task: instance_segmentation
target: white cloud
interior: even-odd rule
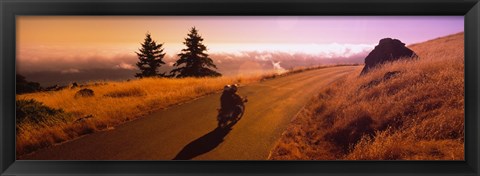
[[[233,69],[234,66],[238,67],[238,63],[249,62],[256,62],[263,68],[273,68],[272,64],[276,64],[280,66],[279,60],[283,68],[288,69],[294,66],[313,64],[322,59],[329,59],[328,63],[338,62],[334,60],[341,59],[345,60],[349,58],[362,59],[374,48],[375,44],[340,44],[336,43],[326,44],[287,44],[277,43],[271,44],[265,43],[243,44],[221,44],[217,43],[208,45],[213,49],[208,53],[218,66],[220,68],[226,70],[226,68]],[[33,46],[29,47],[20,47],[17,57],[17,71],[22,72],[30,72],[49,71],[65,73],[85,73],[86,70],[95,69],[106,69],[133,70],[137,68],[134,63],[138,61],[138,57],[133,53],[133,49],[123,48],[111,48],[106,50],[113,52],[105,52],[89,48],[79,48],[63,49],[59,46],[51,46],[39,48]],[[178,58],[176,55],[165,55],[164,62],[168,63],[164,66],[172,66]],[[225,65],[233,65],[232,68]]]
[[[265,60],[270,60],[272,57],[273,56],[269,53],[265,54],[263,54],[257,55],[256,54],[255,59],[260,60],[267,61]]]
[[[71,69],[66,69],[61,71],[62,74],[74,73],[78,73],[81,71],[79,69],[69,68]]]
[[[122,63],[117,65],[116,64],[115,68],[128,70],[132,70],[136,69],[136,67],[130,64],[124,63]]]
[[[279,74],[286,72],[286,68],[285,70],[282,66],[281,68],[280,62],[281,63],[280,61],[276,62],[272,60],[273,61],[271,61],[275,71]]]
[[[298,53],[302,53],[311,55],[315,55],[319,57],[326,58],[345,57],[349,57],[364,52],[368,52],[374,48],[375,44],[341,44],[337,43],[319,44],[315,43],[309,44],[299,44],[277,43],[250,43],[252,44],[244,43],[240,44],[224,43],[215,43],[209,45],[211,49],[209,53],[234,53],[236,57],[240,57],[247,52],[284,52],[292,54]],[[257,59],[267,60],[268,55],[264,56],[260,56]]]

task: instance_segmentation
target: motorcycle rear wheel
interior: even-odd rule
[[[218,123],[217,127],[218,126],[220,128],[225,128],[227,124],[226,123],[225,121],[221,120],[219,120]]]
[[[225,114],[221,113],[220,113],[217,118],[217,126],[220,128],[225,128],[227,126],[228,118],[229,117],[225,117]]]
[[[238,105],[237,107],[236,105],[235,111],[233,115],[237,121],[243,116],[244,111],[244,107],[240,105]]]

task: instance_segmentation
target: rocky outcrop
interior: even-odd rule
[[[365,65],[361,73],[361,76],[379,65],[389,62],[401,59],[406,59],[415,58],[418,56],[413,51],[406,47],[404,42],[403,44],[399,39],[385,38],[380,40],[378,45],[371,51],[365,59]]]

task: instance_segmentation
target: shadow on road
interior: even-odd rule
[[[236,122],[230,124],[224,128],[220,128],[218,127],[216,128],[212,131],[191,142],[184,147],[173,159],[174,160],[189,160],[195,157],[208,152],[212,150],[218,146],[218,145],[224,141],[224,137],[233,129],[231,128]]]

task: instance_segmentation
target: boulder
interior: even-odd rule
[[[361,73],[361,76],[379,65],[404,58],[414,58],[418,57],[415,52],[406,47],[404,42],[403,44],[399,39],[385,38],[380,40],[378,45],[371,51],[365,59],[365,65]]]
[[[75,98],[82,97],[90,97],[94,96],[94,91],[90,89],[86,88],[85,88],[83,89],[82,89],[76,92],[75,97]]]

